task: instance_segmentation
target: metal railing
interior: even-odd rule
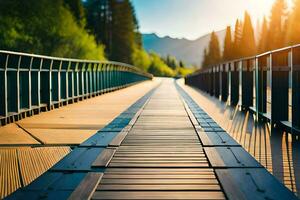
[[[300,127],[300,45],[296,45],[264,53],[253,57],[243,58],[221,63],[211,66],[206,69],[201,69],[190,75],[185,78],[186,84],[196,87],[225,102],[229,102],[231,106],[240,106],[242,111],[250,111],[254,113],[256,120],[266,120],[270,122],[273,127],[279,126],[289,130],[293,133],[299,133]]]
[[[104,93],[119,89],[141,81],[152,79],[152,75],[144,72],[133,66],[116,62],[70,59],[45,56],[6,51],[0,51],[0,115],[1,125],[3,125],[40,112],[45,111],[84,99],[92,97]]]

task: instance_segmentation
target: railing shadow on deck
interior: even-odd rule
[[[202,96],[197,100],[213,119],[219,124],[239,143],[264,166],[281,182],[283,183],[300,197],[300,137],[294,134],[290,134],[283,130],[278,128],[272,128],[268,122],[260,121],[255,121],[255,116],[249,111],[240,111],[240,105],[234,106],[230,106],[229,101],[223,102],[196,88],[193,88]]]

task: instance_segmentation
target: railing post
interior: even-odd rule
[[[54,103],[55,104],[59,104],[60,99],[59,88],[60,87],[59,80],[59,70],[61,66],[61,61],[55,60],[54,59],[52,66],[52,71],[51,69],[52,77],[51,83],[52,87],[52,100]]]
[[[73,71],[75,67],[73,66],[74,64],[73,62],[69,62],[68,69],[67,67],[68,81],[68,101],[70,102],[74,102],[74,71]]]
[[[239,61],[235,61],[237,62],[233,62],[230,69],[230,92],[231,90],[230,97],[230,104],[234,106],[236,106],[238,104],[239,98],[239,70],[238,72],[239,66]]]
[[[51,74],[50,70],[52,66],[52,60],[47,58],[43,58],[42,61],[42,65],[40,75],[40,97],[41,107],[46,107],[49,109],[50,109],[52,96],[51,93]]]
[[[266,113],[267,109],[266,107],[267,101],[267,60],[267,56],[262,56],[258,58],[257,75],[256,93],[257,103],[257,109],[258,115],[261,114]]]
[[[215,97],[219,99],[220,91],[220,83],[219,76],[220,78],[219,73],[219,65],[218,65],[214,67],[214,85],[215,89],[214,93]]]
[[[73,64],[72,63],[73,71],[73,75],[74,81],[73,80],[74,88],[73,86],[74,90],[73,96],[75,100],[76,99],[77,102],[79,94],[79,89],[78,74],[78,67],[79,63],[77,62],[72,62]]]
[[[67,75],[68,65],[69,65],[67,61],[62,61],[62,63],[60,71],[60,102],[62,103],[67,102],[68,98],[68,73]]]
[[[30,75],[30,69],[32,58],[28,56],[20,56],[19,78],[19,86],[20,104],[20,111],[23,111],[27,113],[31,108],[30,87],[31,76]]]
[[[38,111],[39,113],[40,101],[40,76],[41,62],[41,58],[37,58],[35,56],[32,60],[31,69],[30,68],[31,78],[31,106],[33,107],[34,111]]]
[[[273,53],[269,56],[271,56],[271,92],[272,96],[271,101],[271,121],[272,125],[276,125],[278,123],[282,121],[288,121],[288,113],[289,101],[288,103],[289,95],[289,69],[290,71],[289,64],[289,52],[287,49],[286,51],[282,51]]]
[[[209,73],[210,87],[209,92],[211,96],[214,96],[214,72],[212,67],[210,70],[209,68]]]
[[[227,102],[228,96],[228,64],[223,64],[222,66],[221,77],[222,75],[221,82],[222,88],[221,99],[223,102]]]
[[[255,60],[253,59],[242,60],[242,106],[241,106],[243,111],[245,111],[249,109],[249,108],[253,106],[253,70],[255,70]]]
[[[84,93],[84,84],[85,86],[84,81],[84,63],[82,62],[81,61],[78,65],[78,81],[79,85],[78,86],[80,99],[83,99]]]
[[[7,70],[8,56],[9,55],[0,53],[0,94],[4,94],[2,95],[0,95],[0,113],[1,125],[7,123],[6,118],[8,116],[7,109]]]

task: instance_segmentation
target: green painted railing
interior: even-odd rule
[[[152,79],[152,75],[144,72],[133,66],[126,64],[117,62],[85,60],[52,57],[7,51],[0,51],[0,115],[1,125],[3,125],[40,112],[45,111],[84,99],[126,87],[139,82]]]

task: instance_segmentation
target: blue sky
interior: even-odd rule
[[[252,18],[254,24],[264,15],[269,16],[269,11],[274,0],[132,0],[139,21],[141,33],[150,33],[154,32],[161,36],[165,36],[167,35],[172,37],[194,39],[199,37],[214,30],[220,30],[226,28],[227,25],[234,25],[236,18],[242,18],[244,11],[248,10]]]

